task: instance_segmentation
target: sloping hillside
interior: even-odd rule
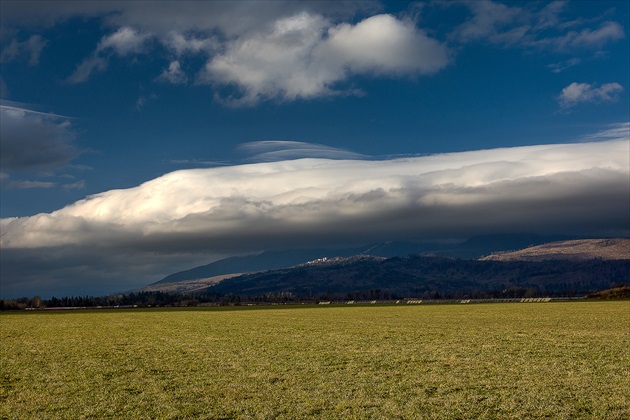
[[[594,259],[613,260],[630,259],[630,239],[620,238],[614,238],[610,239],[590,239],[559,241],[526,248],[518,251],[501,253],[496,253],[480,259],[482,260],[507,261],[527,261],[562,260],[585,260]]]
[[[145,292],[175,292],[184,293],[201,291],[222,281],[229,278],[241,275],[243,273],[237,273],[233,274],[229,274],[191,280],[185,280],[166,283],[162,283],[160,282],[152,284],[141,289],[138,291]]]

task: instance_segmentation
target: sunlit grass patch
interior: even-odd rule
[[[286,418],[305,417],[450,418],[543,417],[566,418],[630,418],[630,357],[630,302],[603,302],[520,304],[286,307],[230,309],[213,308],[146,310],[105,310],[0,314],[1,418]]]

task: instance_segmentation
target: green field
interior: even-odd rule
[[[455,305],[341,306],[298,307],[157,309],[21,312],[0,314],[1,383],[0,396],[0,418],[299,418],[313,416],[327,418],[630,418],[630,301],[614,302],[532,303]]]

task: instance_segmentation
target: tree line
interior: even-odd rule
[[[551,293],[532,288],[513,287],[503,290],[482,290],[447,292],[436,290],[425,291],[414,297],[400,295],[386,290],[379,289],[342,293],[329,293],[323,292],[315,294],[297,295],[290,292],[266,293],[257,295],[213,293],[209,292],[185,293],[163,292],[139,292],[102,296],[72,296],[57,298],[43,299],[39,296],[0,300],[0,311],[75,308],[173,307],[216,306],[236,306],[248,304],[316,303],[322,301],[390,301],[414,298],[433,300],[531,298],[536,297],[581,297],[586,294],[575,291],[566,291],[562,293]]]

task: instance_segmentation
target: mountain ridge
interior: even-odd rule
[[[375,257],[341,258],[288,268],[247,274],[227,279],[207,288],[208,292],[255,296],[278,293],[289,293],[297,296],[314,298],[321,296],[343,299],[358,299],[376,295],[380,298],[407,297],[434,298],[438,296],[505,296],[511,293],[527,293],[537,295],[582,293],[609,288],[613,285],[627,283],[630,272],[630,260],[582,260],[516,261],[466,260],[443,257],[414,255],[406,257],[380,258]]]
[[[404,241],[390,241],[374,243],[358,247],[340,248],[326,248],[279,250],[268,250],[257,254],[230,257],[207,264],[171,274],[154,283],[150,283],[147,287],[164,284],[203,279],[208,279],[218,276],[237,273],[247,273],[286,268],[323,258],[344,257],[350,257],[356,255],[369,255],[383,257],[402,257],[415,254],[474,259],[490,254],[496,251],[504,251],[524,248],[530,245],[535,245],[570,238],[565,235],[543,235],[516,233],[509,234],[483,235],[472,237],[462,242],[454,244],[428,243]]]
[[[576,260],[603,259],[607,260],[630,259],[630,239],[624,238],[603,238],[601,239],[586,239],[562,241],[556,241],[535,246],[516,251],[495,253],[480,259],[482,260],[509,261],[542,261],[554,259],[555,260]]]
[[[500,291],[515,289],[526,289],[535,294],[587,292],[626,283],[630,277],[630,256],[624,253],[630,240],[625,238],[606,238],[585,240],[557,241],[525,249],[558,250],[561,244],[572,245],[567,248],[580,250],[589,243],[591,249],[604,248],[609,252],[592,253],[590,258],[555,258],[540,258],[536,260],[519,259],[503,260],[487,257],[476,260],[415,254],[404,257],[397,256],[389,258],[363,254],[347,256],[323,257],[289,267],[240,274],[234,274],[170,283],[156,283],[143,290],[148,291],[210,292],[228,294],[263,295],[271,293],[289,293],[297,296],[332,295],[339,297],[348,295],[364,297],[371,290],[379,290],[388,295],[430,297],[442,294],[454,296],[461,294],[482,296],[495,295]],[[499,255],[511,255],[515,252],[507,252]],[[361,249],[374,250],[376,246]]]

